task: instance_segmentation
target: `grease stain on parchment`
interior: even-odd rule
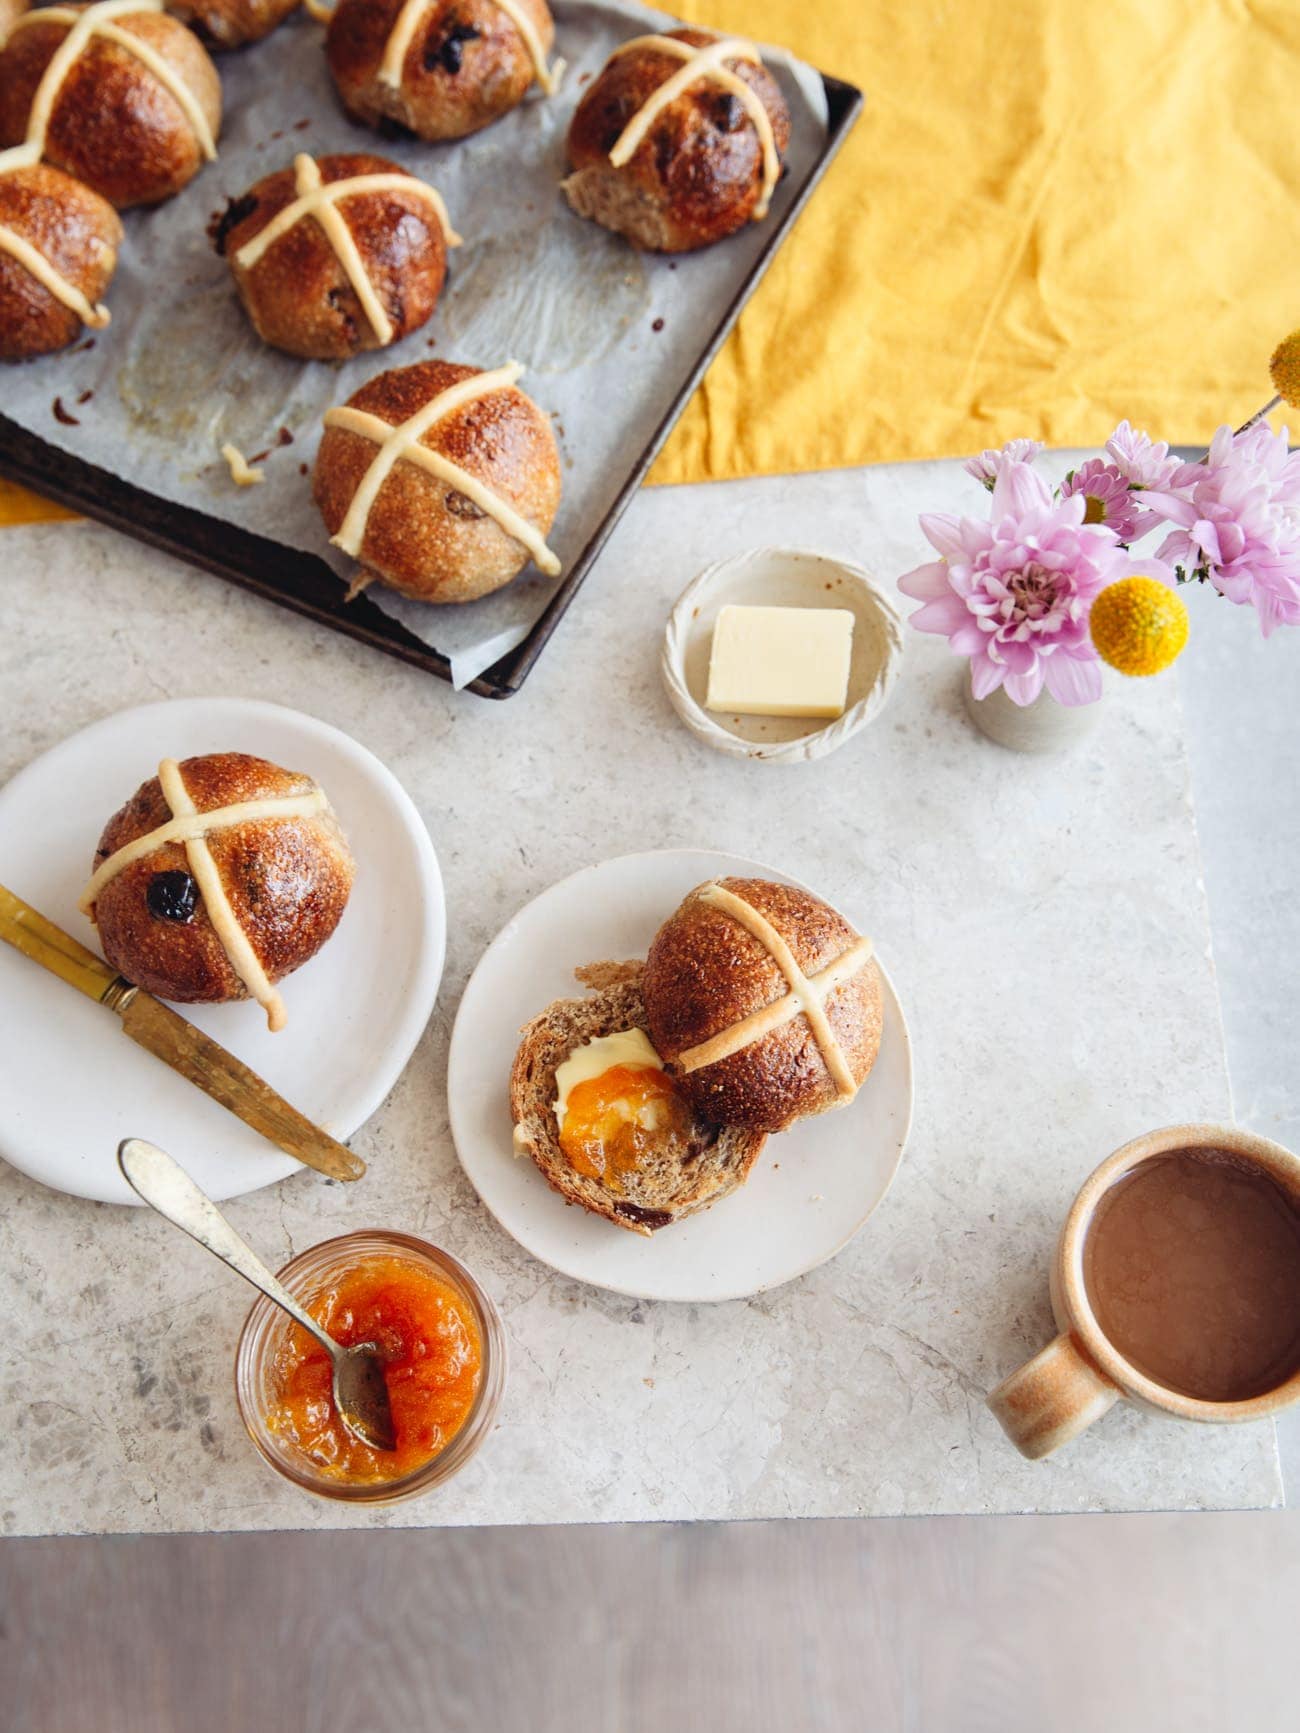
[[[521,234],[494,235],[468,245],[453,255],[451,290],[434,316],[447,340],[441,351],[480,366],[492,366],[508,355],[520,355],[536,374],[555,374],[579,367],[605,356],[650,304],[651,288],[644,262],[625,240],[589,224],[559,219]]]
[[[224,440],[259,441],[268,428],[295,424],[303,410],[293,397],[305,374],[302,362],[278,355],[262,342],[245,319],[228,282],[222,281],[198,289],[139,320],[133,333],[130,351],[119,371],[117,385],[131,433],[175,450],[201,440],[216,450]]]

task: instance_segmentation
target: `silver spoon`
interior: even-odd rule
[[[190,1236],[285,1311],[329,1353],[333,1367],[333,1403],[346,1426],[367,1445],[389,1452],[396,1448],[396,1436],[382,1360],[373,1342],[347,1347],[335,1342],[267,1269],[175,1159],[161,1149],[141,1139],[131,1138],[120,1143],[116,1158],[126,1180],[146,1203]]]

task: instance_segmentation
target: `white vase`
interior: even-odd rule
[[[1067,749],[1091,732],[1100,717],[1101,701],[1078,706],[1063,706],[1044,689],[1032,704],[1025,706],[1016,705],[1001,686],[984,699],[977,699],[973,694],[970,665],[967,661],[963,679],[964,705],[970,719],[985,736],[999,745],[1013,751],[1045,754]]]

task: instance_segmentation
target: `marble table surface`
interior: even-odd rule
[[[883,716],[833,758],[807,767],[748,766],[712,753],[680,727],[660,690],[656,662],[661,623],[676,592],[707,560],[748,545],[779,543],[847,554],[889,579],[923,556],[915,512],[957,503],[970,484],[952,466],[914,465],[641,494],[521,695],[501,705],[474,699],[95,526],[54,524],[3,533],[0,572],[10,629],[0,644],[0,776],[110,710],[160,697],[237,693],[296,705],[348,730],[393,768],[427,819],[446,877],[451,928],[439,1007],[401,1083],[356,1141],[371,1170],[358,1188],[330,1186],[305,1173],[229,1206],[235,1225],[273,1263],[323,1237],[377,1221],[427,1235],[463,1257],[500,1301],[512,1344],[512,1376],[497,1431],[466,1472],[432,1498],[370,1514],[314,1501],[277,1481],[251,1453],[234,1406],[229,1368],[246,1292],[151,1215],[58,1196],[0,1165],[0,1407],[9,1443],[0,1472],[0,1523],[6,1533],[163,1531],[912,1513],[1231,1508],[1279,1503],[1282,1487],[1274,1427],[1196,1428],[1120,1410],[1049,1464],[1022,1463],[981,1405],[985,1391],[1051,1334],[1045,1275],[1054,1229],[1085,1172],[1129,1135],[1177,1119],[1230,1117],[1232,1107],[1177,680],[1123,683],[1088,742],[1068,759],[1020,759],[981,740],[961,714],[957,666],[940,643],[912,636],[903,677]],[[489,1219],[455,1162],[443,1097],[447,1041],[460,990],[484,946],[521,902],[575,868],[615,853],[686,844],[764,858],[865,912],[910,1019],[917,1064],[916,1122],[895,1188],[855,1242],[817,1273],[750,1301],[713,1307],[645,1304],[581,1287],[535,1263]],[[166,1144],[142,1101],[142,1133]]]

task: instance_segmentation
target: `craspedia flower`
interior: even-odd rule
[[[1284,338],[1275,351],[1269,363],[1270,375],[1275,391],[1289,407],[1300,409],[1300,328]]]
[[[1167,669],[1186,646],[1189,630],[1189,616],[1184,602],[1178,592],[1156,578],[1133,575],[1105,587],[1092,604],[1089,623],[1092,642],[1103,660],[1127,676],[1149,676]]]

